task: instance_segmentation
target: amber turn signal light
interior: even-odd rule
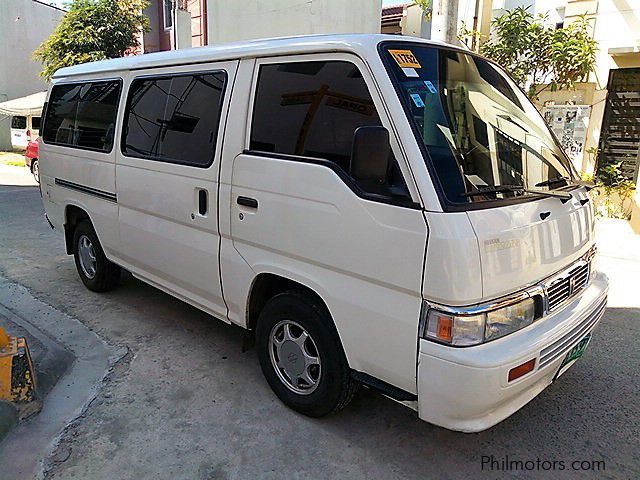
[[[520,365],[513,368],[509,371],[508,377],[508,381],[510,382],[515,380],[530,372],[534,370],[536,360],[535,358]]]
[[[453,318],[445,316],[439,316],[437,323],[437,334],[438,338],[442,340],[447,342],[451,342],[452,338],[453,330]]]

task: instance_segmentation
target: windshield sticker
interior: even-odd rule
[[[431,81],[424,81],[425,86],[426,85],[430,92],[434,94],[437,93],[437,89],[436,88]]]
[[[392,56],[398,65],[402,68],[421,68],[421,66],[411,50],[389,50],[389,52]]]
[[[419,77],[419,75],[417,71],[415,69],[411,68],[402,68],[402,70],[406,77]]]
[[[425,105],[422,99],[419,94],[411,94],[410,96],[412,99],[414,103],[418,108],[422,108],[426,106]]]

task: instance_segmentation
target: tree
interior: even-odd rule
[[[432,0],[414,0],[414,3],[418,5],[421,9],[426,20],[430,19],[432,14]]]
[[[597,49],[597,42],[591,37],[589,20],[584,16],[564,27],[557,29],[546,24],[544,16],[533,16],[527,8],[518,7],[493,20],[491,39],[480,47],[480,52],[503,66],[520,86],[527,91],[530,98],[537,98],[543,90],[574,89],[577,82],[585,81],[594,68]],[[466,31],[467,35],[476,33]]]
[[[149,27],[148,19],[141,13],[147,4],[147,0],[74,0],[66,5],[68,11],[56,29],[48,39],[40,45],[34,53],[34,58],[43,64],[43,69],[40,75],[48,81],[59,68],[94,61],[120,57],[139,47],[138,35],[143,31],[148,31]]]

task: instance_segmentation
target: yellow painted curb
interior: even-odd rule
[[[36,381],[31,357],[25,338],[9,336],[4,329],[0,328],[0,400],[3,400],[15,403],[28,403],[35,399]]]

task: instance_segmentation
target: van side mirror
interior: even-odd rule
[[[354,134],[350,166],[350,175],[357,181],[372,182],[382,184],[386,182],[387,178],[388,167],[391,150],[389,139],[389,133],[387,129],[381,126],[361,126],[355,130]]]

